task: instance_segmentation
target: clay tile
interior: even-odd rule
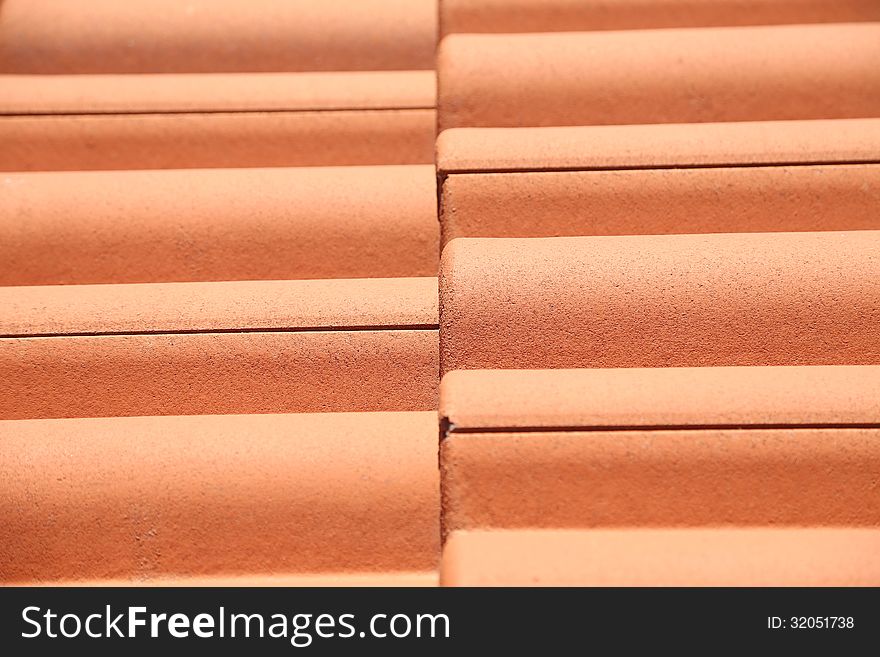
[[[843,24],[680,29],[500,35],[454,34],[442,39],[438,56],[438,120],[440,129],[459,127],[498,127],[707,122],[871,117],[880,113],[880,68],[874,65],[880,58],[880,24]]]
[[[460,529],[533,528],[620,528],[784,526],[877,527],[880,523],[880,495],[875,482],[880,463],[880,429],[876,423],[868,427],[686,428],[620,428],[507,430],[457,433],[453,431],[440,443],[444,534]]]
[[[818,525],[876,526],[880,520],[880,499],[873,482],[880,463],[880,367],[817,366],[813,367],[724,367],[538,371],[458,371],[443,378],[440,411],[444,431],[441,443],[444,530],[510,528],[584,528]]]
[[[458,237],[536,237],[598,235],[852,230],[880,228],[876,210],[880,194],[880,127],[878,119],[840,119],[836,120],[529,128],[465,128],[443,131],[437,142],[437,155],[441,181],[440,217],[443,243]]]
[[[718,123],[626,125],[523,128],[461,128],[444,131],[437,139],[437,167],[441,175],[460,173],[640,169],[698,167],[751,166],[762,165],[771,166],[880,162],[880,118],[795,121],[766,121]]]
[[[446,373],[441,384],[440,413],[452,432],[526,428],[638,428],[728,426],[742,427],[759,426],[880,425],[880,366],[783,366],[765,367],[634,368],[559,370],[462,370]]]
[[[438,252],[435,179],[433,166],[399,166],[205,170],[11,173],[0,176],[0,285],[37,285],[262,279],[401,277],[436,275]]]
[[[435,122],[435,85],[433,71],[400,72],[135,75],[0,76],[0,86],[6,91],[0,105],[0,169],[13,171],[50,170],[356,165],[361,164],[424,164],[431,163]]]
[[[880,7],[872,0],[838,0],[834,2],[823,0],[650,0],[620,0],[610,3],[605,0],[440,0],[440,22],[442,33],[503,33],[638,29],[647,28],[720,26],[803,23],[873,21],[880,20]]]
[[[441,581],[446,586],[877,586],[880,581],[880,529],[755,528],[729,529],[714,528],[681,530],[498,531],[494,532],[466,531],[455,532],[444,546]]]
[[[11,287],[0,290],[4,308],[12,308],[0,331],[0,419],[36,418],[342,411],[427,410],[436,408],[437,370],[436,285],[432,278],[417,279],[147,284],[92,286]]]
[[[432,412],[118,418],[0,422],[3,457],[0,461],[0,555],[3,583],[48,583],[165,582],[179,577],[211,582],[279,577],[278,583],[329,583],[350,578],[366,583],[430,581],[438,559],[438,486],[436,464],[436,415]]]
[[[76,579],[76,574],[72,571],[69,579],[42,582],[28,581],[26,586],[35,587],[45,586],[108,587],[436,587],[438,583],[438,572],[434,570],[403,572],[391,570],[373,573],[357,572],[351,573],[347,572],[291,574],[225,575],[196,576],[184,574],[168,576],[151,576],[147,579],[104,578],[98,579]]]
[[[0,101],[0,115],[36,115],[242,112],[281,111],[298,112],[431,109],[435,106],[435,77],[433,71],[399,71],[395,72],[337,72],[315,73],[88,75],[1,75],[0,80],[4,93]]]
[[[880,365],[880,231],[502,239],[463,238],[452,240],[443,251],[440,278],[441,371],[460,369],[548,369],[612,367],[675,367],[737,365]]]
[[[0,73],[146,73],[280,71],[397,70],[432,69],[437,27],[436,0],[249,0],[190,0],[184,4],[176,0],[80,0],[74,4],[65,0],[4,0],[0,34]]]

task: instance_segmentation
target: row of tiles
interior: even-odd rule
[[[0,287],[4,315],[0,335],[0,419],[206,414],[411,411],[436,410],[438,354],[437,279],[421,278],[317,280]]]
[[[397,164],[431,164],[436,123],[434,71],[366,72],[139,75],[0,75],[0,171],[315,166]]]
[[[441,445],[444,544],[441,583],[448,585],[645,585],[654,586],[753,585],[877,585],[880,505],[876,482],[880,456],[880,370],[875,366],[795,366],[620,369],[455,371],[443,377],[440,406],[445,429]]]
[[[436,421],[438,353],[437,282],[438,234],[433,153],[435,78],[432,69],[437,9],[433,0],[296,2],[16,3],[0,4],[0,168],[13,171],[2,177],[3,277],[0,340],[0,582],[9,583],[436,584],[439,543],[439,494]]]
[[[579,21],[601,23],[599,3],[553,2],[541,6],[525,1],[535,26],[498,19],[513,32],[548,30],[540,34],[454,34],[441,41],[438,56],[438,168],[443,251],[440,272],[442,567],[442,584],[669,585],[876,584],[878,580],[877,410],[876,366],[880,363],[880,280],[876,124],[880,114],[879,23],[578,32]],[[652,10],[671,19],[683,3],[646,3],[639,25],[626,2],[608,9],[606,26],[651,27]],[[505,32],[479,26],[481,6],[490,19],[492,2],[475,3],[471,20],[476,32]],[[701,16],[721,16],[733,3],[706,2]],[[666,26],[703,25],[692,6],[688,22]]]
[[[494,239],[470,238],[453,240],[444,250],[440,276],[439,336],[441,372],[460,369],[825,364],[880,364],[880,231],[866,231]],[[51,400],[53,417],[78,414],[98,403],[120,404],[123,397],[141,411],[124,414],[181,413],[197,396],[179,398],[171,379],[184,386],[227,380],[238,395],[216,399],[216,412],[309,411],[314,403],[331,410],[412,410],[432,407],[406,404],[430,403],[437,366],[437,286],[434,278],[54,286],[13,286],[0,289],[7,313],[0,329],[4,377],[4,417],[30,417]],[[385,407],[350,408],[347,387],[333,385],[329,372]],[[79,394],[100,380],[106,389],[104,399]],[[386,377],[387,359],[408,376]],[[128,386],[148,372],[153,373],[136,389]],[[137,392],[144,384],[157,387],[149,396]],[[42,388],[57,390],[55,395],[32,395]],[[235,411],[240,394],[252,399]]]
[[[111,0],[4,0],[0,20],[0,73],[147,73],[384,70],[433,69],[438,26],[441,35],[459,32],[536,32],[869,21],[880,20],[880,9],[873,0],[655,0],[485,0],[311,0],[190,0],[184,4],[174,0],[119,2]]]
[[[6,173],[0,180],[0,285],[51,285],[225,280],[414,277],[436,275],[438,265],[437,192],[434,168],[429,165],[139,171]],[[880,194],[880,119],[840,119],[834,120],[515,129],[459,129],[443,132],[437,146],[442,243],[458,237],[528,237],[870,230],[880,228],[876,214]],[[695,242],[653,239],[648,249]]]
[[[139,516],[137,507],[129,514],[122,517],[127,520],[130,516],[135,516],[135,529],[133,532],[125,533],[125,529],[131,529],[128,523],[123,523],[125,528],[118,537],[121,550],[130,561],[121,560],[123,565],[119,566],[118,559],[116,565],[101,572],[92,573],[96,578],[103,579],[119,577],[123,578],[132,577],[140,577],[149,578],[157,576],[160,577],[166,577],[173,576],[181,573],[180,561],[175,566],[173,558],[167,559],[163,562],[162,555],[164,549],[166,554],[175,555],[175,550],[169,550],[168,546],[154,543],[151,543],[162,528],[166,531],[169,527],[174,528],[174,524],[164,524],[156,519],[163,515],[164,507],[160,508],[147,509],[145,513]],[[63,361],[65,357],[64,353],[68,346],[72,344],[70,338],[87,338],[93,341],[98,338],[104,344],[92,342],[87,346],[87,350],[92,350],[97,343],[98,351],[106,345],[110,344],[113,340],[106,340],[120,337],[127,338],[135,338],[134,351],[139,353],[131,360],[143,359],[143,354],[150,351],[151,345],[143,343],[137,344],[139,338],[148,337],[155,337],[155,333],[171,333],[169,341],[172,346],[180,341],[181,337],[175,334],[181,327],[169,329],[166,325],[164,332],[162,328],[132,328],[132,324],[129,319],[123,318],[120,329],[114,330],[105,328],[98,330],[96,334],[94,329],[84,329],[85,335],[77,334],[77,331],[83,331],[82,328],[77,329],[77,320],[75,317],[69,326],[73,326],[72,330],[68,329],[58,330],[57,325],[53,327],[25,328],[23,334],[10,333],[7,338],[12,341],[6,344],[22,345],[22,340],[31,341],[37,340],[44,344],[51,340],[55,341],[56,351],[54,354],[49,354],[45,360],[40,362],[50,362],[61,360]],[[101,495],[96,498],[81,495],[77,496],[77,492],[81,492],[82,479],[73,478],[71,485],[67,487],[63,485],[58,489],[53,490],[51,486],[36,485],[30,490],[34,490],[45,493],[47,497],[47,506],[52,507],[56,504],[58,499],[64,498],[72,495],[73,499],[78,499],[83,500],[86,508],[91,509],[92,512],[98,511],[100,513],[102,503],[108,503],[111,508],[108,514],[108,524],[112,526],[114,522],[118,523],[120,517],[118,513],[120,508],[128,510],[132,510],[132,500],[122,495],[119,501],[120,506],[113,506],[114,502],[107,502],[107,498]],[[315,570],[332,571],[334,564],[343,563],[359,566],[359,571],[370,571],[374,566],[377,571],[386,570],[392,567],[387,564],[378,565],[369,563],[370,558],[361,559],[368,565],[359,562],[357,558],[343,554],[342,559],[336,560],[339,555],[328,555],[326,562]],[[37,553],[46,554],[46,550],[52,551],[58,549],[54,546],[46,543],[47,539],[34,532],[29,524],[33,522],[33,518],[27,518],[21,519],[16,517],[16,527],[23,535],[33,537],[36,541]],[[321,519],[308,519],[316,533],[318,540],[311,544],[310,549],[314,550],[318,541],[327,540],[328,536],[333,536],[332,522],[321,522],[323,515]],[[320,345],[312,340],[316,334],[327,332],[318,330],[300,331],[291,331],[287,330],[279,332],[311,334],[307,336],[308,341],[303,350],[303,351],[313,353],[324,353],[328,351],[327,345]],[[163,380],[161,373],[157,378],[155,371],[148,368],[141,372],[142,377],[137,377],[139,382],[151,377],[155,380],[158,379],[161,385],[155,390],[151,388],[143,397],[154,401],[157,395],[161,397],[162,394],[158,388],[167,387],[167,380]],[[209,365],[214,365],[218,362],[225,363],[229,360],[238,356],[241,352],[241,346],[237,347],[233,344],[230,346],[225,344],[221,349],[226,349],[214,358],[208,358]],[[231,572],[228,559],[230,555],[228,551],[225,555],[221,555],[217,563],[211,565],[204,570],[208,571],[212,570],[216,573],[218,572],[224,575],[238,575],[242,572]],[[393,532],[388,532],[389,524],[385,519],[380,519],[379,525],[386,531],[385,539],[400,540],[400,536],[405,535],[410,537],[414,536],[411,532],[412,528],[408,527],[402,534],[396,534]],[[155,483],[157,475],[165,466],[158,464],[154,467],[148,467],[145,471],[145,477],[147,481],[145,487],[149,490],[149,485]],[[90,448],[89,441],[82,441],[76,440],[75,452],[87,460],[92,459],[93,455],[90,458]],[[186,546],[192,547],[193,543],[192,536],[187,536],[185,530],[180,543],[176,543],[174,538],[171,539],[173,545],[179,545],[185,548],[181,553],[184,555],[183,563],[187,562],[186,553]],[[126,116],[126,108],[112,107],[106,108],[98,108],[99,113],[105,111],[109,111],[109,113],[114,115],[112,119],[117,119],[119,115]],[[255,340],[255,344],[264,344],[267,338],[263,335],[265,326],[259,322],[255,322],[259,329],[253,334],[257,336]],[[119,352],[112,352],[112,346],[109,355],[97,355],[94,360],[99,360],[104,359],[105,364],[112,364],[114,360],[119,358]],[[38,558],[36,564],[32,562],[27,566],[30,577],[40,578],[39,571],[41,562]],[[160,357],[152,360],[158,360],[162,365],[168,365],[162,362],[170,353],[172,358],[180,353],[175,349],[167,352],[162,352],[161,349],[157,352]],[[254,372],[265,366],[265,361],[270,359],[257,360],[253,362],[244,357],[245,364],[253,366]],[[453,462],[445,456],[452,447],[455,440],[448,437],[444,441],[443,452],[445,461]],[[113,390],[120,390],[125,387],[132,387],[136,384],[136,380],[129,380],[123,381],[121,385],[115,387],[111,384],[109,387]],[[354,523],[361,521],[361,516],[349,513],[350,517],[346,517],[346,526],[349,527]],[[171,396],[175,397],[179,397],[186,388],[186,386],[175,388],[173,383],[170,388]],[[195,334],[201,338],[204,334],[218,332],[210,329],[206,332],[203,324],[201,329],[196,328],[193,333],[187,333],[187,335]],[[344,431],[344,427],[335,423],[335,419],[329,415],[325,415],[326,421],[333,421],[333,432]],[[55,424],[55,426],[63,426],[62,431],[72,431],[79,423],[71,424],[69,421],[62,424]],[[387,341],[392,331],[384,330],[376,333],[382,342]],[[381,495],[383,489],[373,485],[365,495],[365,497],[372,494]],[[103,296],[104,292],[99,292],[96,296],[99,307],[104,307],[106,303]],[[198,411],[188,410],[180,411],[171,407],[159,412],[175,413],[186,412],[200,412]],[[167,114],[168,106],[162,107],[160,102],[160,106],[156,107],[156,113],[163,116]],[[96,488],[95,481],[87,480],[84,487],[87,491]],[[39,362],[27,357],[17,361],[13,350],[12,362]],[[202,527],[190,524],[188,527],[197,533],[204,536]],[[447,306],[454,312],[454,305],[448,302],[452,297],[444,297],[444,310]],[[76,535],[82,534],[84,530],[79,526],[72,527],[70,531]],[[198,363],[198,357],[191,361],[184,357],[183,364],[183,369],[185,372],[190,361]],[[89,379],[90,371],[85,376],[85,386],[94,385],[95,381]],[[493,490],[485,489],[481,497],[491,497],[495,494]],[[273,567],[263,560],[262,565],[262,570],[258,567],[258,572],[265,572],[265,569]],[[198,366],[195,369],[195,379],[197,379],[205,374],[204,370],[200,372]],[[303,451],[310,458],[315,458],[315,452],[311,449],[307,449]],[[421,327],[414,330],[431,333],[433,327]],[[200,353],[204,353],[205,348],[202,343],[192,351]],[[348,494],[349,496],[341,505],[343,506],[352,504],[349,486]],[[123,290],[117,287],[115,293],[122,295],[130,293],[128,289]],[[359,510],[361,515],[365,513],[365,509],[373,508],[376,505],[372,503]],[[60,517],[64,519],[67,508],[62,505],[62,509],[58,511]],[[388,390],[383,390],[381,397],[393,400],[394,396],[388,397]],[[382,418],[383,422],[392,424],[395,422],[389,416]],[[220,458],[215,455],[209,454],[209,458],[213,464]],[[167,290],[155,291],[154,294],[163,296],[168,294]],[[80,558],[77,554],[78,545],[73,547],[74,560]],[[297,422],[303,422],[306,416],[293,416]],[[295,328],[316,328],[320,326],[326,326],[323,324],[311,326],[300,326]],[[106,449],[106,444],[97,445],[96,452]],[[363,546],[368,547],[376,548],[377,543],[372,543],[366,542]],[[34,461],[33,457],[29,455],[22,462],[29,463]],[[76,515],[81,512],[83,507],[80,507],[71,512],[71,515]],[[140,414],[139,410],[127,411],[121,414]],[[163,84],[167,83],[172,78],[162,78],[158,80]],[[230,389],[234,391],[232,397],[241,392],[230,385]],[[393,526],[398,522],[396,515],[389,523]],[[254,106],[237,109],[242,109],[246,113],[250,112]],[[117,425],[111,429],[113,431],[126,430]],[[356,327],[359,333],[363,328],[371,326],[369,324]],[[276,348],[270,347],[267,351],[277,355]],[[329,484],[331,488],[335,479],[331,479],[322,483]],[[441,97],[443,92],[443,74],[441,71]],[[99,382],[99,386],[106,386],[107,376],[104,380]],[[403,327],[406,332],[414,329],[411,325]],[[451,490],[456,490],[456,485],[446,487],[447,492]],[[266,391],[261,391],[257,394],[262,398],[266,396]],[[296,516],[295,521],[300,523],[303,519],[303,516]],[[99,375],[106,375],[99,366],[97,369]],[[28,375],[34,372],[28,372],[19,380],[26,380]],[[339,108],[332,108],[332,101],[324,104],[334,110]],[[95,432],[95,427],[87,427],[87,431],[91,432]],[[137,495],[138,499],[143,496],[143,490],[140,490]],[[23,293],[27,294],[31,291],[25,288],[21,288]],[[403,561],[399,560],[394,562],[398,568]],[[455,292],[451,284],[449,290],[452,296]],[[490,460],[496,460],[498,455],[490,455]],[[219,108],[230,109],[229,107],[223,107],[223,101],[219,104]],[[220,328],[220,333],[224,335],[221,341],[225,341],[225,333]],[[355,419],[353,415],[348,415],[346,420],[350,420]],[[130,420],[117,420],[122,422],[133,421],[141,421],[138,419]],[[300,363],[304,359],[297,357],[293,359]],[[300,429],[295,429],[297,435],[304,432]],[[237,334],[240,327],[236,327],[232,332]],[[250,465],[259,466],[259,461],[255,461]],[[423,108],[412,108],[418,111],[427,111]],[[179,418],[166,418],[170,421],[177,421]],[[233,451],[238,454],[237,447],[233,444]],[[34,484],[29,479],[25,487]],[[259,553],[257,553],[254,558],[259,562]],[[754,118],[768,118],[762,115],[758,115]],[[285,563],[275,569],[284,569]],[[310,371],[313,375],[316,368],[312,367]],[[364,392],[360,389],[355,395],[359,395]],[[208,577],[212,574],[208,572],[202,573]],[[436,355],[436,342],[433,346],[434,352]],[[26,113],[32,112],[29,108],[25,108]],[[16,423],[17,428],[23,426],[21,423]],[[209,326],[214,329],[219,327],[213,326],[208,322]],[[478,463],[480,459],[478,454],[475,459]],[[331,505],[340,503],[336,499]],[[54,577],[63,576],[55,572]],[[449,558],[455,561],[456,557],[454,555]],[[55,82],[65,82],[60,79],[56,79]],[[279,107],[284,108],[285,103],[281,103]],[[51,379],[51,366],[48,370],[50,374],[49,378]],[[456,514],[452,513],[449,517],[454,518]],[[374,408],[368,408],[364,410],[378,410]],[[65,563],[64,559],[60,558],[60,563]],[[53,100],[49,104],[50,108],[55,101]],[[327,399],[327,394],[324,390],[324,398]],[[295,504],[294,507],[299,511],[299,506]],[[171,517],[176,516],[172,509]],[[193,570],[183,571],[192,574]],[[152,423],[153,419],[143,421]],[[491,278],[487,278],[483,281],[491,281]],[[167,366],[164,370],[167,378]],[[349,407],[342,410],[354,410]],[[32,303],[26,299],[25,304]],[[180,78],[176,78],[178,82],[183,80]],[[436,332],[434,332],[434,340],[436,340]],[[422,510],[426,509],[430,505],[426,505]],[[136,567],[132,567],[132,563],[136,563]],[[441,112],[444,111],[441,102]],[[54,105],[56,111],[59,105]],[[728,118],[723,115],[718,118]],[[172,293],[169,298],[175,298]],[[330,410],[325,407],[320,410]],[[95,473],[100,475],[100,469]],[[334,499],[331,494],[328,499]],[[394,511],[395,513],[399,510],[395,507]],[[412,514],[412,508],[407,511]],[[252,84],[248,81],[245,86]],[[396,110],[400,108],[395,107],[391,110]],[[412,568],[418,568],[421,566],[417,565]],[[127,110],[131,112],[131,105]],[[202,107],[197,109],[203,110],[206,108]],[[361,111],[358,107],[354,111]],[[93,411],[86,411],[86,415]],[[301,555],[298,559],[305,559]],[[42,79],[36,82],[43,83]],[[85,534],[88,535],[88,530],[85,530]],[[199,114],[204,113],[200,111],[195,114]],[[44,431],[42,427],[37,430]],[[330,489],[325,489],[324,494]],[[295,554],[295,549],[290,551]],[[452,271],[452,265],[450,265],[450,271]],[[198,326],[198,320],[194,323]],[[163,431],[168,432],[167,427]],[[100,490],[100,484],[96,487]],[[39,517],[37,517],[37,523],[39,523]],[[328,531],[328,525],[332,526]],[[121,361],[125,362],[124,356]],[[29,545],[26,549],[33,547]],[[465,245],[461,248],[468,248]],[[270,334],[276,331],[269,331]],[[169,337],[166,334],[162,337]],[[24,83],[29,83],[25,79]],[[231,110],[236,111],[236,107]],[[41,113],[38,108],[37,113]],[[69,299],[64,302],[69,303]],[[40,390],[38,385],[36,390]],[[228,500],[226,500],[227,505],[228,510]],[[452,528],[453,533],[456,528]],[[64,572],[70,572],[70,568],[68,570]],[[53,575],[49,575],[50,580]],[[374,106],[371,111],[376,109]],[[48,114],[53,113],[50,110]],[[395,327],[396,330],[401,327]],[[185,495],[182,498],[187,499]],[[278,359],[274,359],[277,363]],[[282,362],[282,370],[284,365]],[[221,518],[221,522],[225,519]],[[135,407],[137,410],[137,403]],[[133,552],[134,557],[131,556]],[[302,107],[294,105],[296,107]]]
[[[0,81],[6,93],[0,103],[0,170],[27,170],[308,166],[432,163],[436,128],[680,123],[873,117],[880,113],[880,78],[873,63],[880,57],[880,23],[862,23],[507,35],[450,35],[440,45],[436,88],[432,71],[416,71],[113,75],[2,75]]]
[[[880,113],[880,75],[875,64],[880,56],[880,22],[863,23],[530,34],[454,34],[440,42],[437,65],[439,128],[468,127],[505,127],[672,123],[872,117]]]
[[[876,584],[880,501],[877,490],[880,368],[825,366],[453,372],[444,378],[441,395],[442,528],[446,537],[441,578],[448,584],[641,584],[797,583]],[[0,421],[4,564],[3,582],[20,582],[263,583],[270,573],[277,583],[430,583],[440,549],[436,413],[427,411]]]

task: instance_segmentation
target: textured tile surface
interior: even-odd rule
[[[0,422],[0,508],[5,522],[0,523],[0,555],[3,583],[30,583],[75,580],[149,580],[179,577],[286,577],[312,573],[363,574],[373,578],[400,571],[432,571],[438,560],[436,440],[436,415],[432,412],[416,413],[367,413],[12,421]]]
[[[445,544],[441,580],[447,586],[876,586],[880,579],[880,531],[873,529],[763,529],[739,529],[539,531],[528,530],[495,532],[463,531],[454,533]]]
[[[437,0],[255,0],[189,0],[183,4],[177,0],[77,0],[4,0],[0,34],[0,71],[8,73],[119,73],[277,71],[401,70],[432,69],[437,20]]]
[[[880,20],[880,7],[872,0],[712,0],[530,0],[440,0],[442,33],[501,33],[606,30],[677,27],[866,21]]]
[[[452,432],[528,428],[620,428],[729,427],[855,425],[880,424],[880,367],[873,366],[642,368],[556,370],[460,370],[446,373],[441,384],[439,413]]]
[[[0,285],[38,285],[157,282],[437,276],[438,236],[434,171],[432,166],[378,166],[374,167],[339,167],[149,171],[8,173],[0,176]]]
[[[590,367],[656,367],[726,365],[835,365],[880,364],[880,234],[876,231],[512,239],[461,238],[451,241],[444,250],[440,274],[441,365],[444,372],[456,369],[544,369]]]
[[[0,419],[207,414],[428,410],[436,408],[437,370],[436,289],[432,279],[395,279],[391,280],[261,282],[0,288],[0,296],[15,313],[3,323],[0,341]]]
[[[450,35],[442,41],[438,54],[439,96],[439,128],[664,123],[873,117],[880,113],[880,69],[873,64],[880,58],[880,23],[844,24],[508,35]]]

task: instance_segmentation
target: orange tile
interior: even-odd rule
[[[44,583],[28,582],[27,586],[125,587],[434,587],[438,586],[438,573],[434,570],[403,572],[392,571],[373,573],[332,573],[220,576],[195,577],[186,575],[167,577],[149,577],[149,579],[136,579],[54,580]]]
[[[874,119],[843,119],[838,120],[538,128],[470,128],[446,130],[438,139],[437,154],[441,185],[440,215],[443,243],[458,237],[540,237],[594,235],[750,232],[880,229],[876,208],[880,200],[880,121]]]
[[[782,366],[762,367],[638,368],[554,370],[460,370],[447,373],[441,382],[439,413],[451,431],[479,432],[506,429],[617,428],[742,427],[863,425],[880,423],[880,366]]]
[[[440,0],[440,22],[442,33],[503,33],[604,30],[675,27],[687,27],[869,21],[880,20],[880,7],[872,0],[715,0],[620,0],[612,2],[605,0]]]
[[[0,306],[9,311],[0,321],[0,337],[19,337],[143,333],[175,333],[341,329],[437,328],[437,282],[431,277],[385,279],[217,282],[170,284],[51,286],[22,286],[0,287]]]
[[[750,367],[451,372],[443,378],[440,407],[443,431],[441,450],[444,532],[462,529],[527,528],[779,526],[880,526],[880,494],[874,480],[880,461],[880,367],[823,367]]]
[[[688,169],[451,175],[442,184],[441,219],[443,244],[456,237],[542,237],[608,235],[685,234],[745,232],[826,231],[880,229],[880,164],[865,165],[805,166]]]
[[[0,416],[4,419],[161,415],[355,411],[427,410],[436,408],[437,370],[436,288],[433,279],[356,280],[43,287],[14,287],[2,289],[3,306],[15,309],[0,327]]]
[[[449,35],[441,42],[438,54],[438,120],[440,129],[463,127],[500,127],[703,122],[873,117],[880,113],[880,46],[880,23],[850,23],[846,24],[679,29],[508,35]]]
[[[413,72],[175,75],[0,76],[0,86],[9,91],[0,102],[0,170],[20,171],[45,170],[190,168],[360,165],[379,164],[426,164],[432,162],[435,123],[433,71]]]
[[[875,484],[880,461],[880,428],[721,428],[655,429],[650,427],[615,430],[527,431],[450,433],[441,443],[444,532],[460,529],[527,528],[774,526],[880,526],[880,491]]]
[[[465,238],[452,240],[443,251],[440,279],[441,369],[548,369],[594,367],[665,367],[727,365],[843,365],[880,364],[880,231],[501,239]]]
[[[175,0],[77,0],[4,0],[0,37],[0,71],[7,73],[109,73],[382,70],[432,69],[437,26],[436,0],[248,0],[189,0],[185,4]]]
[[[3,115],[36,115],[176,113],[333,111],[431,109],[435,103],[435,76],[433,71],[364,71],[358,72],[223,74],[59,75],[0,75],[0,84],[4,91],[0,106]]]
[[[434,167],[401,166],[149,171],[9,173],[0,177],[0,285],[40,285],[268,279],[299,279],[437,276],[438,234]]]
[[[715,168],[729,166],[780,166],[867,163],[880,162],[880,118],[796,121],[751,121],[723,123],[624,125],[523,128],[461,128],[444,131],[437,139],[437,167],[441,176],[470,173],[576,171],[683,168]]]
[[[376,580],[398,572],[431,573],[438,561],[436,438],[435,413],[366,413],[13,421],[0,422],[0,515],[0,557],[3,582],[19,584],[115,580],[166,583],[177,578],[230,579],[325,575]]]
[[[445,586],[876,586],[880,580],[880,529],[753,528],[714,529],[650,530],[531,531],[461,531],[452,533],[444,547],[441,581]]]

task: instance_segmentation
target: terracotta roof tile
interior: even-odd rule
[[[0,86],[5,90],[0,102],[0,115],[138,114],[285,111],[293,112],[326,111],[433,109],[435,102],[435,76],[433,71],[400,71],[380,72],[359,72],[215,74],[72,75],[0,75]]]
[[[438,52],[438,120],[440,129],[463,127],[497,127],[706,122],[871,117],[880,114],[880,69],[873,64],[880,58],[880,23],[712,28],[542,34],[489,35],[453,34],[443,39]]]
[[[597,235],[853,230],[880,228],[876,208],[880,200],[880,121],[873,119],[842,119],[838,120],[531,128],[466,128],[443,131],[438,141],[437,156],[441,182],[441,222],[443,243],[458,237],[537,237]]]
[[[554,370],[460,370],[446,373],[440,387],[440,417],[452,431],[479,432],[483,430],[557,428],[659,428],[724,426],[745,428],[759,426],[880,425],[880,366],[781,366],[771,367],[638,368]]]
[[[74,284],[269,279],[436,276],[438,256],[435,179],[433,166],[401,166],[152,171],[0,173],[0,285]]]
[[[0,101],[0,170],[50,170],[359,165],[368,164],[426,164],[432,161],[435,114],[434,73],[429,71],[394,72],[45,76],[0,75],[0,87],[8,91]]]
[[[714,123],[518,128],[461,128],[444,131],[437,139],[437,168],[441,175],[487,172],[519,172],[745,166],[768,165],[772,166],[880,162],[880,118],[854,119]]]
[[[876,526],[880,520],[880,498],[872,481],[880,463],[878,367],[718,367],[596,370],[451,372],[444,377],[440,407],[445,431],[441,444],[444,530],[508,528],[779,526]]]
[[[442,584],[449,586],[876,586],[880,580],[880,529],[755,528],[725,529],[675,529],[561,531],[455,531],[444,546]]]
[[[437,26],[436,0],[252,0],[189,0],[185,4],[175,0],[77,0],[4,0],[0,34],[0,71],[8,73],[109,73],[283,71],[393,70],[432,69]]]
[[[437,328],[437,280],[432,277],[413,278],[276,281],[272,280],[225,282],[119,285],[39,286],[0,287],[0,305],[9,312],[0,318],[0,337],[30,337],[44,335],[70,335],[215,332],[236,331],[300,331],[356,329]]]
[[[465,238],[452,240],[443,251],[440,279],[441,368],[444,372],[456,369],[576,368],[581,367],[664,367],[726,365],[787,365],[880,364],[880,231],[766,233],[505,239]]]
[[[0,505],[4,522],[0,524],[4,583],[50,583],[58,581],[134,580],[144,582],[174,578],[288,578],[320,573],[378,579],[402,571],[427,574],[437,566],[439,543],[437,522],[436,414],[425,412],[123,418],[0,422]]]
[[[436,295],[433,281],[399,279],[379,281],[273,282],[4,288],[1,295],[17,313],[4,322],[0,344],[0,419],[207,414],[427,410],[436,408],[438,356],[434,306]]]
[[[876,527],[880,522],[880,496],[875,483],[880,463],[880,427],[710,429],[706,428],[660,429],[525,431],[450,433],[441,443],[444,530],[507,528],[531,528],[771,526],[845,526]]]
[[[440,22],[442,33],[505,33],[634,29],[645,28],[718,26],[868,21],[880,20],[880,7],[872,0],[715,0],[620,0],[612,2],[605,0],[440,0]]]
[[[93,170],[361,165],[390,164],[425,164],[431,161],[435,115],[433,110],[367,110],[348,112],[247,112],[243,113],[37,116],[0,117],[0,171]]]
[[[873,0],[267,0],[0,0],[0,323],[0,585],[606,585],[878,585],[880,514],[880,222],[880,6]]]

